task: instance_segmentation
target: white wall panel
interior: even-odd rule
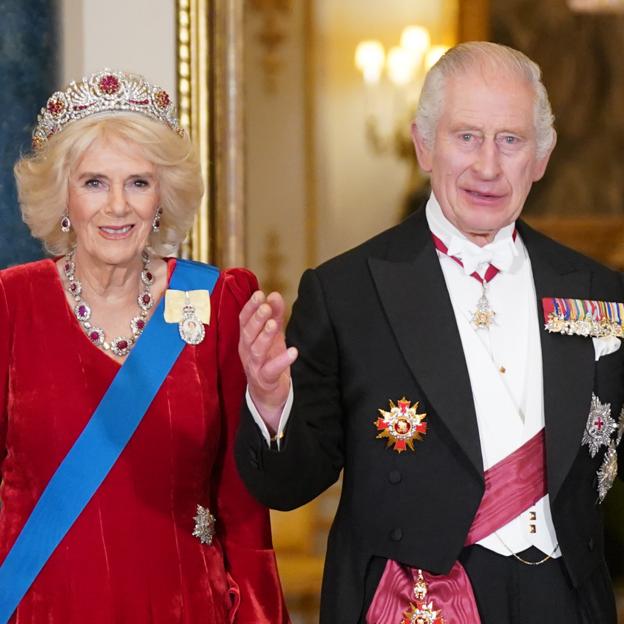
[[[63,78],[65,83],[106,67],[138,72],[144,75],[151,81],[165,88],[171,95],[175,97],[175,0],[62,0],[63,48]]]

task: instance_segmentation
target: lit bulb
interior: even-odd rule
[[[401,47],[407,51],[410,56],[415,67],[420,66],[426,52],[429,48],[431,42],[428,30],[424,27],[416,25],[411,25],[404,28],[401,35],[400,43]]]
[[[367,84],[375,84],[379,82],[383,68],[385,54],[383,46],[379,41],[373,40],[367,40],[359,43],[356,48],[355,55],[355,66],[362,72],[364,79]]]
[[[431,68],[441,57],[449,48],[448,46],[441,45],[437,45],[431,47],[427,53],[425,62],[427,71]]]
[[[387,65],[387,69],[390,79],[395,85],[402,86],[406,85],[411,81],[413,72],[413,64],[409,53],[404,49],[400,47],[394,47],[388,52]]]

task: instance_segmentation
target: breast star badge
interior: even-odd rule
[[[608,446],[610,442],[612,434],[617,430],[617,424],[611,416],[611,407],[610,403],[602,403],[596,395],[592,393],[591,407],[581,444],[588,446],[591,458],[594,458],[602,446]]]
[[[618,467],[617,452],[615,443],[611,441],[605,453],[602,464],[598,472],[597,471],[598,483],[597,487],[599,498],[598,496],[599,504],[603,502],[608,492],[613,485],[618,473]]]
[[[392,446],[396,452],[401,453],[409,447],[414,452],[413,441],[420,441],[427,430],[427,423],[423,422],[427,413],[417,413],[418,403],[411,407],[411,401],[402,398],[397,405],[390,401],[390,411],[379,409],[380,417],[373,423],[379,432],[377,438],[386,438],[388,447]]]
[[[617,424],[616,448],[619,445],[624,435],[624,405],[620,412]]]

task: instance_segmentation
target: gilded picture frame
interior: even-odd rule
[[[176,0],[177,32],[177,95],[181,123],[190,134],[198,149],[205,192],[193,228],[182,250],[182,255],[199,261],[213,263],[222,268],[245,265],[244,204],[243,105],[242,92],[243,0]]]
[[[213,263],[223,267],[245,265],[245,187],[243,95],[243,34],[244,0],[176,0],[177,32],[177,95],[181,123],[190,134],[198,149],[204,183],[206,190],[192,230],[181,251],[183,256],[200,261]],[[488,18],[487,14],[488,0],[460,0],[458,33],[460,40],[487,38]],[[316,216],[311,209],[307,219],[312,231],[308,232],[307,253],[309,263],[314,264]],[[310,22],[311,0],[306,0],[306,25]],[[310,111],[305,114],[310,122]],[[308,45],[308,61],[311,56]]]

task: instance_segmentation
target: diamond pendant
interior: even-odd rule
[[[189,297],[187,292],[186,297],[186,303],[182,311],[183,317],[179,323],[179,332],[181,337],[187,344],[196,345],[202,342],[205,336],[205,330],[203,324],[197,315],[194,307],[190,302]]]
[[[473,325],[477,330],[482,329],[489,329],[494,323],[495,312],[492,309],[486,295],[486,286],[484,281],[481,297],[478,299],[476,310],[473,312],[471,321]]]

